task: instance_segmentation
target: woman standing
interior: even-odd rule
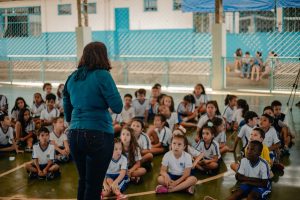
[[[66,121],[70,123],[68,137],[70,145],[71,154],[76,164],[79,175],[79,179],[77,199],[82,200],[95,200],[100,199],[101,187],[109,164],[112,157],[114,142],[113,143],[114,133],[111,117],[108,110],[109,107],[115,113],[119,114],[123,107],[122,100],[109,71],[111,68],[107,54],[107,50],[104,44],[100,42],[92,42],[85,47],[77,70],[70,75],[66,81],[63,96],[65,117]]]

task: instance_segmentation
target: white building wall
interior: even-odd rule
[[[166,29],[189,29],[193,28],[193,17],[192,13],[184,13],[181,11],[177,11],[173,10],[173,0],[158,0],[158,10],[152,12],[144,11],[144,0],[91,0],[87,1],[90,3],[97,2],[97,14],[89,14],[89,25],[93,31],[114,30],[115,28],[115,17],[114,12],[115,8],[129,8],[129,14],[130,30],[143,30]],[[41,6],[42,28],[42,32],[74,32],[77,25],[77,15],[76,0],[32,0],[30,1],[24,1],[2,2],[0,3],[1,7],[18,7],[37,6]],[[72,15],[58,15],[58,4],[72,4]]]

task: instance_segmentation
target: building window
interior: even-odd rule
[[[71,15],[72,13],[72,9],[71,11],[72,7],[71,9],[71,4],[62,4],[58,5],[58,15]]]
[[[182,0],[173,0],[173,10],[181,10],[182,2],[181,4]]]
[[[284,11],[283,18],[283,27],[284,31],[289,32],[300,32],[300,8],[283,8],[283,13]]]
[[[16,8],[4,8],[0,9],[0,38],[7,38],[24,37],[37,36],[41,35],[41,12],[40,7],[20,7]]]
[[[97,12],[96,3],[88,3],[87,6],[87,13],[90,14],[96,14]],[[82,13],[84,13],[84,8],[82,3]]]
[[[256,12],[250,11],[246,11],[244,12],[240,12],[239,23],[239,32],[242,33],[246,33],[265,32],[270,32],[275,31],[276,25],[276,17],[274,12],[270,11],[254,11]]]
[[[144,11],[157,11],[157,0],[144,0]]]

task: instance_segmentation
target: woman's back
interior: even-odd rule
[[[113,133],[112,120],[107,108],[110,108],[115,113],[120,113],[123,107],[121,98],[113,80],[110,74],[107,70],[101,69],[92,70],[88,70],[84,67],[81,67],[70,76],[66,84],[65,89],[64,97],[65,115],[68,122],[71,118],[71,122],[70,129],[85,129],[100,130],[106,132]]]

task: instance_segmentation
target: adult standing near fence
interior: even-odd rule
[[[70,123],[68,137],[70,145],[71,154],[76,164],[79,176],[77,199],[82,200],[95,200],[100,199],[101,189],[105,174],[111,159],[114,145],[113,144],[114,133],[112,124],[112,120],[108,110],[109,108],[115,113],[120,113],[123,107],[122,100],[110,73],[111,66],[107,54],[107,50],[104,44],[100,42],[92,42],[85,47],[77,70],[70,75],[67,80],[65,86],[63,99],[65,116],[66,121]]]

